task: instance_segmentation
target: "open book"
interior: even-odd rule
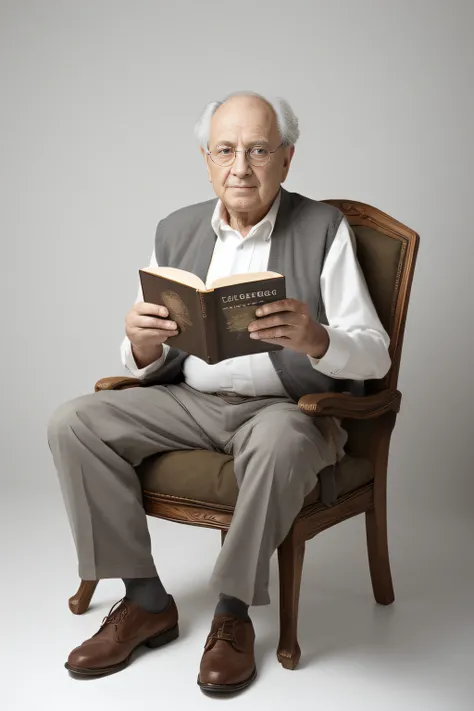
[[[248,330],[249,323],[257,318],[255,312],[260,304],[281,300],[286,297],[285,280],[283,275],[271,271],[231,275],[215,280],[209,290],[200,278],[188,271],[171,267],[149,267],[139,270],[144,302],[167,306],[169,318],[177,322],[179,333],[166,341],[169,345],[201,358],[211,365],[228,358],[280,349],[280,346],[251,339]]]

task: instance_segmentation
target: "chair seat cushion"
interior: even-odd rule
[[[147,458],[137,469],[143,491],[187,499],[204,504],[234,507],[237,501],[238,489],[234,471],[232,456],[212,451],[200,450],[178,450]],[[367,459],[345,455],[336,470],[336,487],[338,496],[348,493],[370,482],[373,478],[372,466]],[[305,505],[320,502],[320,486],[318,482],[314,490],[306,497]]]

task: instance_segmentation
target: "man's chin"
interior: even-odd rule
[[[257,189],[253,188],[254,189],[226,189],[226,202],[231,206],[241,206],[256,207],[260,202],[259,194]]]

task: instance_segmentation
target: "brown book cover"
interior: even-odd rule
[[[284,276],[275,272],[266,272],[232,275],[215,281],[210,289],[195,275],[183,270],[168,267],[146,268],[139,271],[144,301],[166,306],[172,319],[178,324],[178,335],[166,339],[169,345],[201,358],[211,365],[229,358],[281,349],[280,345],[274,345],[249,338],[248,324],[257,318],[255,312],[260,304],[284,299],[286,295]]]

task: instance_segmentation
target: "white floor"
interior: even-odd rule
[[[6,491],[0,509],[1,571],[0,708],[4,711],[55,709],[63,711],[125,710],[147,708],[204,708],[220,702],[238,709],[286,709],[304,705],[309,709],[383,711],[460,711],[474,708],[474,572],[473,537],[468,518],[453,517],[448,526],[440,513],[424,519],[419,511],[405,511],[399,525],[389,526],[396,602],[386,609],[376,605],[371,593],[365,548],[363,517],[356,518],[320,535],[307,546],[300,614],[301,665],[294,673],[279,666],[275,656],[278,633],[276,567],[272,572],[272,606],[251,609],[257,635],[258,680],[242,695],[220,700],[204,697],[196,684],[197,670],[215,601],[205,585],[219,547],[219,533],[150,520],[155,557],[164,581],[175,596],[181,615],[181,635],[178,641],[160,650],[139,651],[132,665],[121,673],[99,680],[77,681],[70,678],[63,665],[69,651],[94,633],[114,602],[123,596],[123,584],[117,580],[101,581],[88,614],[77,617],[68,612],[67,601],[77,585],[75,551],[58,490],[53,486],[39,494],[30,488],[23,492]]]

